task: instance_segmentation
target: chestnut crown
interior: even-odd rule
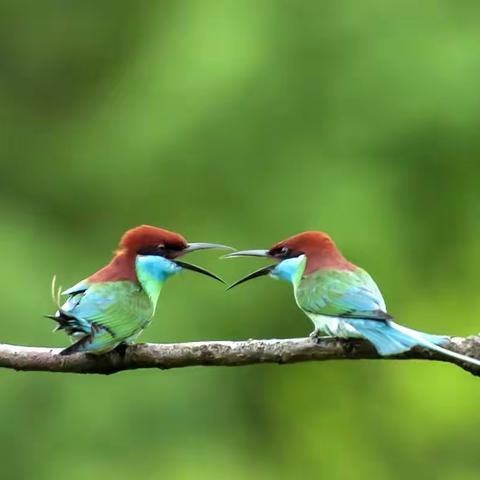
[[[288,238],[275,244],[275,245],[268,250],[268,255],[275,258],[281,259],[292,258],[304,254],[308,257],[321,256],[324,254],[330,254],[333,252],[339,252],[334,242],[328,234],[318,231],[307,231]]]
[[[142,225],[126,231],[120,241],[120,249],[140,254],[144,254],[162,249],[173,251],[180,251],[186,249],[188,244],[185,238],[181,235],[168,230],[148,225]]]

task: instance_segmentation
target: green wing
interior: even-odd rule
[[[137,334],[147,325],[153,314],[153,307],[147,295],[140,286],[128,281],[117,281],[91,284],[85,291],[70,297],[61,309],[62,313],[69,316],[73,324],[69,331],[86,334],[85,338],[71,347],[67,353],[72,353],[78,351],[89,351],[97,353],[110,350],[120,343]]]
[[[301,279],[295,291],[295,296],[299,307],[307,313],[319,315],[353,318],[384,320],[390,318],[386,311],[385,302],[376,284],[367,272],[358,268],[353,271],[331,269],[318,271]]]

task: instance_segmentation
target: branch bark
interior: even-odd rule
[[[480,368],[426,349],[417,347],[408,352],[392,357],[380,357],[369,342],[362,340],[346,340],[330,337],[324,337],[316,341],[309,338],[279,339],[235,341],[213,341],[170,344],[137,344],[99,356],[80,354],[65,356],[58,355],[61,349],[44,347],[32,347],[0,344],[0,367],[24,371],[41,371],[71,373],[110,374],[121,371],[148,368],[168,369],[192,366],[238,366],[263,363],[287,364],[308,361],[378,359],[391,359],[405,360],[409,359],[450,362],[457,365],[476,376],[480,376]],[[451,337],[446,348],[476,358],[480,358],[480,335],[471,337]]]

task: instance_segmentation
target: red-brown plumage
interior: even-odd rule
[[[273,253],[285,246],[290,249],[295,254],[305,254],[307,258],[307,262],[305,272],[306,276],[320,269],[333,268],[343,270],[354,270],[357,268],[345,258],[336,246],[334,242],[329,235],[323,232],[315,231],[310,231],[295,235],[274,245],[269,251]]]
[[[135,267],[135,258],[136,256],[134,252],[120,250],[116,252],[115,256],[110,263],[89,277],[88,277],[87,281],[93,283],[127,280],[138,283]]]
[[[156,227],[147,225],[143,225],[128,230],[122,237],[120,241],[120,246],[111,262],[107,265],[86,279],[93,283],[127,280],[134,282],[138,282],[135,266],[135,260],[137,253],[143,249],[160,245],[175,249],[182,249],[187,247],[187,242],[184,237],[176,233]]]
[[[129,230],[122,236],[120,243],[120,248],[136,252],[141,249],[152,246],[156,246],[162,244],[170,248],[182,249],[187,247],[187,242],[185,238],[179,234],[160,228],[148,225],[142,225]]]

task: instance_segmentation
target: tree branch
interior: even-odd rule
[[[262,363],[275,363],[282,364],[308,361],[376,359],[380,358],[371,344],[363,340],[344,340],[326,336],[316,341],[308,338],[255,340],[239,341],[213,341],[170,344],[139,344],[116,350],[100,356],[81,354],[66,356],[59,355],[60,348],[31,347],[0,344],[0,367],[26,371],[46,371],[53,372],[110,374],[125,370],[144,368],[153,368],[166,369],[193,366],[238,366]],[[455,364],[475,375],[480,377],[480,368],[423,348],[416,347],[410,351],[387,359],[408,359],[446,361]],[[447,348],[456,352],[476,358],[480,358],[480,335],[471,337],[451,337]]]

